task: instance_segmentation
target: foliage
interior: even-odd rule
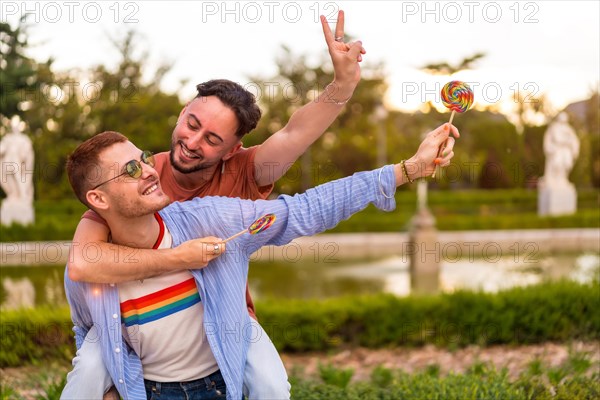
[[[350,382],[351,379],[354,373],[354,370],[350,368],[348,369],[343,369],[337,368],[330,364],[325,365],[323,364],[319,364],[319,374],[324,383],[342,388],[346,388]]]
[[[6,61],[2,64],[0,92],[3,118],[16,113],[27,122],[35,153],[34,176],[36,199],[53,200],[72,196],[64,168],[66,157],[79,143],[102,130],[116,130],[128,135],[137,146],[157,152],[169,150],[170,135],[182,106],[176,95],[163,92],[159,86],[172,65],[167,61],[153,71],[149,71],[148,55],[136,32],[130,31],[124,37],[111,40],[121,57],[116,66],[99,65],[85,71],[56,71],[51,59],[41,62],[27,58],[27,26],[23,23],[14,29],[4,22],[0,25]],[[295,193],[320,183],[378,166],[377,153],[379,132],[384,132],[387,144],[387,160],[394,162],[411,157],[420,142],[422,134],[447,120],[448,114],[438,112],[428,104],[427,112],[405,113],[390,111],[379,116],[386,93],[385,66],[365,64],[362,68],[362,80],[342,113],[325,133],[276,185],[275,192]],[[534,188],[543,172],[543,155],[540,150],[545,126],[534,126],[523,120],[519,129],[491,107],[487,110],[470,110],[468,117],[456,122],[462,133],[453,163],[433,186],[448,189],[481,188]],[[317,66],[310,65],[306,56],[295,54],[285,46],[276,61],[278,72],[272,77],[253,77],[264,114],[255,132],[243,139],[246,146],[259,143],[284,126],[294,111],[309,101],[332,80],[333,72],[324,51]],[[572,181],[579,187],[600,187],[600,161],[594,155],[600,152],[600,137],[597,120],[598,94],[594,92],[586,103],[586,115],[574,122],[581,140],[581,154],[571,174]],[[442,62],[428,66],[430,71],[450,72],[468,67],[483,55],[475,54],[455,66]],[[543,99],[532,106],[536,112],[545,108]]]
[[[563,341],[576,338],[596,339],[600,337],[600,317],[593,312],[600,304],[598,285],[584,286],[566,282],[523,288],[518,288],[495,294],[460,292],[432,297],[420,297],[398,298],[392,296],[360,297],[318,301],[295,301],[261,304],[257,306],[261,323],[279,350],[292,351],[323,350],[346,345],[361,345],[369,347],[396,346],[418,346],[429,344],[454,347],[472,344],[489,345],[507,343],[521,344],[542,342],[549,340]]]
[[[23,111],[22,104],[25,97],[24,93],[31,93],[38,83],[36,73],[37,63],[25,55],[25,50],[28,44],[26,33],[27,27],[24,20],[21,20],[16,28],[13,29],[7,22],[0,22],[0,41],[2,48],[3,61],[0,65],[0,116],[4,118],[9,118],[15,115],[23,116]]]
[[[37,400],[59,400],[61,396],[63,390],[66,384],[66,374],[62,379],[62,380],[55,383],[48,383],[45,389],[45,393],[36,397]]]
[[[378,372],[372,376],[371,382],[359,382],[344,386],[335,385],[302,379],[294,381],[292,388],[292,399],[326,399],[330,400],[341,399],[454,399],[519,399],[528,400],[573,399],[580,400],[596,398],[600,395],[600,383],[597,376],[586,376],[579,374],[570,374],[558,383],[549,383],[544,376],[533,378],[523,375],[512,383],[505,371],[497,371],[492,367],[484,364],[471,366],[470,372],[462,374],[452,373],[445,376],[433,375],[426,371],[410,374],[399,370],[375,369],[379,371],[386,371],[383,383]]]
[[[35,225],[25,226],[14,224],[9,227],[2,227],[0,238],[1,242],[68,240],[72,239],[76,227],[82,215],[87,208],[81,203],[71,194],[70,198],[52,201],[44,200],[39,200],[34,202],[36,221]]]
[[[0,385],[0,399],[2,400],[19,398],[16,391],[11,387],[7,387],[1,384]]]
[[[552,368],[546,365],[540,366],[543,372],[533,377],[523,370],[516,379],[509,379],[505,369],[498,371],[493,365],[476,361],[465,373],[453,372],[444,375],[432,374],[426,370],[407,373],[399,369],[389,369],[380,365],[374,368],[369,381],[350,382],[340,385],[315,378],[299,378],[293,370],[290,376],[292,399],[358,399],[406,399],[411,400],[430,399],[498,399],[549,400],[553,399],[566,400],[580,400],[597,398],[600,393],[600,384],[598,373],[589,371],[575,372],[567,369],[567,373],[560,382],[552,383],[549,375]],[[35,373],[29,378],[39,383],[16,383],[17,387],[1,387],[0,392],[0,399],[22,399],[21,393],[31,392],[34,385],[43,393],[35,398],[44,399],[58,399],[65,382],[65,376],[50,378],[45,372]]]
[[[35,156],[34,180],[36,199],[49,200],[72,197],[72,191],[66,178],[65,163],[67,157],[78,144],[97,133],[106,130],[121,131],[140,147],[156,152],[165,151],[170,148],[170,135],[182,106],[177,95],[163,93],[159,87],[162,79],[170,68],[165,62],[152,74],[147,67],[147,54],[135,57],[136,38],[140,37],[131,30],[124,38],[112,41],[122,57],[115,69],[99,65],[88,71],[55,72],[51,60],[43,64],[37,63],[22,56],[23,49],[28,45],[26,39],[16,39],[26,36],[23,26],[11,31],[9,25],[2,23],[2,40],[11,43],[11,53],[7,68],[2,70],[2,86],[3,112],[17,113],[28,125],[27,133],[32,137]],[[148,76],[147,83],[141,76]],[[18,71],[14,65],[21,65]]]
[[[139,36],[133,31],[129,31],[122,39],[112,41],[120,55],[120,62],[115,70],[109,70],[104,66],[96,66],[91,73],[93,82],[97,82],[101,87],[100,91],[91,104],[88,118],[94,126],[94,132],[101,132],[107,130],[114,130],[124,134],[139,147],[156,152],[166,151],[170,148],[172,131],[182,107],[177,96],[163,93],[160,89],[160,84],[165,74],[172,68],[166,63],[160,65],[146,84],[142,79],[146,66],[147,53],[136,57],[135,51]]]
[[[1,333],[0,342],[0,364],[2,368],[10,366],[17,366],[25,364],[34,364],[53,359],[71,359],[74,352],[72,325],[69,315],[68,309],[43,307],[38,309],[11,311],[2,311],[2,322],[0,326]]]
[[[390,369],[384,367],[380,365],[374,368],[371,373],[370,377],[371,381],[376,387],[380,387],[384,388],[388,387],[393,383],[394,379],[394,372]]]
[[[375,110],[380,106],[387,87],[381,65],[362,65],[362,80],[344,110],[323,136],[292,166],[287,174],[275,184],[275,191],[286,193],[296,193],[323,182],[349,175],[357,171],[369,169],[375,165],[375,147],[371,144],[375,141],[376,122],[373,117]],[[334,79],[329,59],[322,57],[316,67],[307,66],[306,56],[293,54],[290,49],[284,46],[276,61],[278,71],[276,75],[271,77],[250,77],[264,95],[258,99],[265,112],[256,130],[244,139],[244,144],[248,146],[260,143],[272,134],[284,127],[294,111],[320,93]]]
[[[474,344],[485,346],[500,344],[525,344],[549,341],[600,340],[600,314],[596,312],[600,306],[599,284],[583,285],[571,282],[558,282],[508,290],[495,294],[462,291],[438,296],[398,298],[390,295],[344,298],[321,301],[289,300],[257,304],[258,316],[263,327],[279,351],[319,351],[357,345],[376,348],[391,346],[420,346],[428,344],[452,348]],[[69,359],[73,353],[71,326],[66,308],[52,309],[42,308],[25,311],[3,311],[0,342],[0,368],[40,362],[46,359]],[[328,371],[324,366],[324,374],[332,377],[332,381],[343,383],[349,372]],[[572,372],[582,370],[587,364],[575,353],[570,362]]]
[[[428,73],[436,75],[451,75],[460,71],[464,70],[471,69],[473,64],[487,55],[484,53],[479,52],[465,58],[455,65],[452,65],[446,62],[431,63],[421,67],[422,70]]]
[[[574,215],[554,217],[541,217],[537,215],[537,192],[530,190],[519,190],[511,189],[490,191],[476,190],[448,191],[444,190],[430,190],[428,196],[428,204],[436,219],[437,229],[450,231],[455,230],[526,229],[559,228],[600,228],[600,194],[595,190],[579,190],[578,195],[578,210]],[[18,225],[3,227],[0,233],[0,242],[43,240],[71,240],[76,227],[85,208],[71,193],[67,198],[60,200],[39,200],[35,202],[36,223],[32,226],[25,227]],[[411,219],[416,209],[416,192],[412,190],[401,190],[396,193],[397,209],[391,213],[382,212],[371,206],[350,218],[328,232],[395,232],[407,230]]]

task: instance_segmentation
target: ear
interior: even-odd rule
[[[100,190],[91,190],[86,193],[86,199],[91,206],[95,209],[100,210],[107,210],[109,207],[108,199],[105,193]]]
[[[239,141],[231,148],[229,152],[222,157],[223,162],[224,161],[226,161],[229,159],[240,149],[242,145],[241,141],[237,140]]]

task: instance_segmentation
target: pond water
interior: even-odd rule
[[[342,296],[372,294],[383,292],[404,296],[417,292],[449,292],[459,289],[468,289],[492,292],[516,286],[530,285],[545,281],[566,278],[585,283],[600,277],[600,253],[591,252],[580,254],[556,254],[540,255],[533,259],[522,257],[507,257],[491,262],[481,259],[449,261],[442,260],[439,277],[421,276],[410,277],[408,261],[403,257],[393,257],[376,260],[364,260],[315,263],[311,261],[255,263],[251,264],[249,281],[251,292],[255,300],[288,298],[307,299],[319,299]],[[57,266],[29,267],[0,267],[0,301],[2,310],[51,304],[59,306],[66,304],[63,286],[64,267]]]

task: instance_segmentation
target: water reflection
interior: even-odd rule
[[[3,267],[0,270],[1,275],[0,296],[0,309],[5,310],[23,308],[31,308],[42,305],[51,304],[59,306],[67,304],[64,292],[63,279],[64,267],[56,266],[28,267]]]
[[[2,286],[5,294],[5,298],[2,304],[2,309],[30,308],[34,308],[35,298],[35,290],[33,285],[28,278],[14,279],[14,280],[8,277],[2,279]]]
[[[481,259],[467,260],[458,260],[454,262],[442,261],[440,266],[439,287],[435,288],[435,277],[425,276],[413,277],[412,284],[410,279],[408,262],[402,257],[391,257],[381,261],[361,263],[337,269],[331,273],[337,277],[353,277],[357,279],[368,279],[377,277],[383,281],[382,287],[383,291],[401,296],[406,296],[416,292],[421,293],[429,293],[437,291],[448,292],[464,289],[488,292],[495,292],[517,286],[524,286],[540,283],[547,280],[569,279],[584,283],[600,278],[600,253],[589,253],[581,255],[548,255],[535,260],[519,260],[512,257],[505,257],[493,262],[487,262]]]
[[[385,292],[405,296],[424,288],[411,287],[407,257],[392,257],[380,260],[329,263],[325,262],[317,263],[310,261],[259,263],[251,263],[249,285],[255,300],[284,298],[317,299],[353,295],[361,295]],[[583,283],[600,278],[600,253],[580,254],[549,254],[536,260],[516,259],[508,257],[492,262],[481,260],[459,260],[455,262],[442,261],[440,268],[439,291],[450,292],[460,289],[482,290],[492,292],[516,286],[535,284],[543,281],[564,278],[572,279]],[[66,305],[63,286],[64,267],[47,266],[43,267],[1,267],[0,306],[3,310],[21,307],[32,307],[44,304]],[[435,281],[428,277],[417,277],[416,281],[424,285],[434,285]]]

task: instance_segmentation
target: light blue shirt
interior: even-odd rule
[[[381,210],[390,211],[394,209],[395,177],[392,165],[374,171],[358,173],[350,177],[324,184],[294,196],[281,195],[278,199],[253,201],[222,197],[197,198],[190,201],[173,203],[159,212],[173,238],[173,247],[191,239],[208,236],[226,238],[246,228],[264,214],[272,213],[276,215],[276,220],[271,227],[255,235],[245,234],[227,244],[226,252],[202,269],[192,270],[204,307],[204,325],[209,343],[227,386],[227,399],[242,399],[242,387],[248,342],[252,336],[252,330],[246,306],[245,291],[250,255],[264,245],[284,245],[298,237],[316,234],[331,228],[372,203]],[[119,296],[116,285],[72,282],[65,273],[65,288],[71,310],[77,349],[94,323],[98,329],[98,337],[86,340],[100,340],[103,360],[121,396],[125,399],[146,399],[141,360],[122,338]]]

